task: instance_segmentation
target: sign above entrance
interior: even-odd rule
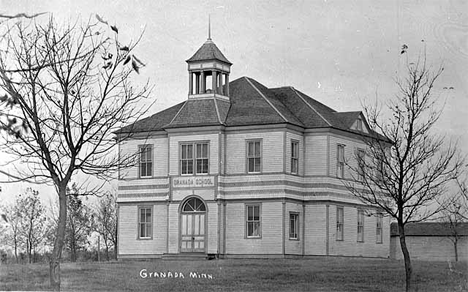
[[[193,188],[210,187],[214,187],[214,177],[212,176],[207,176],[195,177],[191,176],[193,177],[174,177],[172,180],[172,184],[173,188]]]

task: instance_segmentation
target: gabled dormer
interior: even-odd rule
[[[232,64],[221,52],[212,40],[209,32],[208,39],[194,55],[186,61],[188,63],[189,79],[189,99],[198,99],[214,97],[229,100],[229,78],[230,68]]]

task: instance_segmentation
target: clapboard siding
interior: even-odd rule
[[[302,255],[302,232],[303,234],[302,228],[304,223],[302,214],[303,216],[302,204],[292,203],[286,203],[285,216],[284,220],[285,222],[285,254],[291,254]],[[290,218],[289,216],[291,212],[297,213],[299,218],[299,222],[298,239],[289,239],[290,225]]]
[[[206,220],[208,220],[207,225],[206,235],[207,237],[207,253],[218,253],[218,208],[217,203],[207,203],[207,205],[209,212],[207,213]]]
[[[320,176],[327,175],[327,158],[328,153],[327,146],[327,136],[309,135],[304,136],[305,146],[305,175],[316,175]]]
[[[168,137],[162,137],[160,138],[151,138],[143,140],[131,140],[120,143],[120,155],[123,156],[131,155],[135,155],[136,162],[138,161],[137,153],[139,145],[152,145],[153,149],[153,177],[167,176],[168,170],[167,150],[168,144]],[[138,178],[138,167],[137,162],[135,166],[128,168],[120,170],[120,179],[133,179]]]
[[[167,223],[166,217],[167,213],[166,204],[153,204],[155,205],[144,204],[144,206],[152,206],[153,214],[153,239],[143,240],[137,239],[138,233],[138,205],[123,205],[119,206],[119,222],[118,226],[119,238],[119,255],[146,254],[163,254],[166,250],[166,229],[165,227]]]
[[[286,144],[285,163],[286,167],[285,172],[287,173],[291,173],[291,150],[292,152],[291,143],[292,141],[296,141],[300,144],[298,145],[299,151],[299,156],[298,165],[299,169],[298,175],[303,175],[304,173],[304,147],[303,149],[304,142],[303,144],[304,137],[301,135],[294,133],[290,132],[286,132]]]
[[[263,173],[274,172],[282,172],[284,167],[283,165],[284,161],[283,159],[284,131],[270,131],[272,132],[256,133],[227,133],[226,158],[226,170],[227,174],[238,174],[247,172],[246,159],[247,155],[246,151],[247,151],[246,141],[253,139],[262,139],[262,153],[261,169]]]
[[[226,254],[282,254],[282,239],[281,235],[282,223],[282,202],[265,202],[261,203],[261,238],[255,239],[246,238],[245,225],[246,225],[245,221],[246,203],[234,203],[228,202],[226,213],[227,217],[226,222]]]
[[[217,174],[219,170],[218,164],[219,158],[219,136],[216,132],[212,134],[195,135],[171,136],[169,138],[169,149],[170,147],[169,160],[170,167],[169,171],[170,175],[180,175],[179,163],[180,155],[180,149],[179,144],[182,142],[209,142],[209,174]]]
[[[367,146],[362,142],[356,140],[330,135],[330,171],[330,176],[337,176],[337,153],[338,145],[340,144],[345,146],[344,150],[345,166],[344,168],[345,178],[351,179],[352,178],[357,178],[356,173],[351,173],[351,169],[356,169],[357,165],[356,156],[356,152],[359,148],[364,150]],[[349,166],[345,165],[348,164]]]
[[[412,260],[435,261],[455,261],[455,252],[453,242],[449,237],[445,236],[406,236],[406,242],[409,253]],[[390,257],[393,259],[403,259],[399,238],[398,236],[392,236],[391,239]],[[458,255],[459,261],[468,261],[468,237],[465,236],[458,240]]]
[[[344,236],[342,241],[336,240],[337,224],[336,219],[337,209],[337,205],[330,205],[330,245],[329,249],[330,255],[355,256],[380,257],[389,257],[389,227],[388,218],[383,219],[383,243],[377,243],[376,236],[376,216],[364,216],[364,242],[357,242],[357,217],[358,209],[355,207],[350,207],[344,206]]]
[[[169,242],[168,240],[169,245],[168,252],[171,253],[178,253],[179,251],[179,204],[170,204],[169,207],[169,220],[168,224]]]
[[[305,252],[306,255],[326,255],[327,230],[326,211],[326,205],[305,205],[305,220],[304,224],[305,232],[304,236]]]

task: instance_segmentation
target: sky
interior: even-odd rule
[[[397,91],[395,78],[405,72],[405,64],[412,61],[425,52],[428,62],[435,68],[441,65],[445,68],[434,89],[445,109],[435,130],[446,135],[448,139],[458,139],[460,147],[467,153],[468,141],[468,1],[397,1],[382,0],[360,1],[345,0],[339,1],[282,1],[276,0],[236,1],[182,1],[178,0],[160,1],[147,0],[135,1],[102,1],[82,0],[78,1],[0,0],[0,12],[6,14],[48,12],[61,21],[74,20],[78,17],[85,20],[97,14],[119,28],[120,40],[134,40],[143,32],[143,38],[135,53],[147,65],[140,73],[142,79],[148,79],[154,88],[150,98],[154,104],[148,113],[154,113],[188,99],[188,74],[186,62],[207,39],[209,14],[211,18],[211,38],[232,64],[230,81],[246,75],[269,87],[291,86],[338,111],[356,111],[362,109],[362,104],[377,100],[381,103],[394,96]],[[19,190],[25,189],[25,185],[2,185],[1,202]],[[404,44],[408,46],[408,54],[400,54],[401,48]],[[45,193],[53,193],[53,190],[38,186]]]

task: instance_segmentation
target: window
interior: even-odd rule
[[[383,241],[382,225],[383,219],[383,215],[382,213],[378,213],[377,215],[376,226],[376,242],[378,243],[382,243]]]
[[[152,237],[152,208],[150,207],[140,207],[139,209],[138,230],[138,237],[141,239],[148,239]]]
[[[343,207],[337,207],[337,211],[336,218],[337,221],[336,240],[342,241],[343,240],[344,230],[344,212]]]
[[[247,205],[246,208],[247,217],[246,220],[246,234],[247,238],[257,238],[261,237],[261,227],[260,214],[261,210],[259,204],[255,204],[257,205]]]
[[[298,141],[291,141],[291,173],[294,174],[298,174],[298,170],[299,152],[299,145]]]
[[[360,242],[364,242],[364,211],[362,210],[358,210],[357,223],[357,241]]]
[[[299,214],[297,213],[290,213],[289,219],[290,223],[289,235],[289,239],[298,240],[299,238]]]
[[[180,173],[184,175],[189,174],[204,174],[208,174],[209,168],[208,147],[208,143],[185,143],[181,145],[180,167],[181,167]]]
[[[344,145],[339,144],[337,147],[337,177],[342,178],[344,178]]]
[[[363,180],[364,182],[364,177],[365,157],[365,153],[363,149],[358,149],[357,152],[357,162],[358,166],[357,171],[357,179],[362,182]]]
[[[247,144],[247,171],[250,173],[257,173],[261,172],[261,143],[260,139],[255,141],[248,141]]]
[[[141,145],[143,146],[139,146],[139,174],[140,178],[148,177],[152,177],[152,146],[150,145]]]
[[[358,131],[362,131],[363,129],[363,123],[361,118],[359,117],[356,122],[356,128]]]

